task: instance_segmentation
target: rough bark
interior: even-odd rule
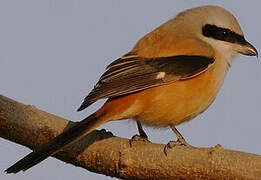
[[[253,154],[224,149],[219,146],[211,148],[195,148],[180,146],[178,145],[167,151],[167,157],[163,150],[165,145],[141,141],[134,141],[131,148],[128,139],[116,137],[109,132],[102,130],[93,132],[79,141],[65,148],[53,156],[54,157],[68,163],[85,168],[90,171],[124,179],[157,179],[198,180],[209,179],[213,180],[228,179],[261,179],[261,156]],[[20,103],[0,95],[0,137],[1,137],[33,149],[53,138],[74,123],[65,119],[59,117],[37,109],[33,106]]]

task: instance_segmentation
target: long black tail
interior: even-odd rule
[[[104,123],[104,122],[103,118],[97,118],[94,113],[88,117],[73,126],[50,141],[44,144],[23,158],[7,169],[4,171],[7,173],[16,173],[22,170],[24,171],[32,167],[50,156],[54,154],[59,150],[69,144],[77,140],[93,131],[93,130],[99,126]]]

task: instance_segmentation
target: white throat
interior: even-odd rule
[[[206,42],[210,44],[211,44],[211,45],[215,51],[217,51],[228,64],[230,67],[231,65],[233,61],[233,60],[238,53],[238,52],[234,50],[234,48],[233,44],[229,43],[230,42],[221,41],[213,39],[207,38],[207,40],[205,39]]]

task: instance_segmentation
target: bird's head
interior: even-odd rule
[[[230,65],[232,60],[238,53],[251,56],[258,56],[258,52],[255,47],[246,40],[239,24],[235,17],[228,11],[220,7],[216,6],[202,6],[204,7],[199,7],[187,10],[179,14],[176,18],[180,21],[184,22],[185,28],[187,32],[191,33],[198,38],[203,41],[210,45],[215,51],[217,51],[224,56]]]

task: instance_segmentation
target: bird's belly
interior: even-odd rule
[[[189,92],[182,92],[182,94],[175,94],[171,92],[166,92],[158,94],[151,100],[152,103],[148,106],[146,106],[142,112],[136,117],[136,119],[147,125],[156,126],[163,126],[161,127],[172,125],[177,125],[185,121],[189,120],[193,118],[205,110],[213,101],[215,97],[215,94],[210,94],[206,95],[205,93],[199,91],[194,94],[190,94]]]

